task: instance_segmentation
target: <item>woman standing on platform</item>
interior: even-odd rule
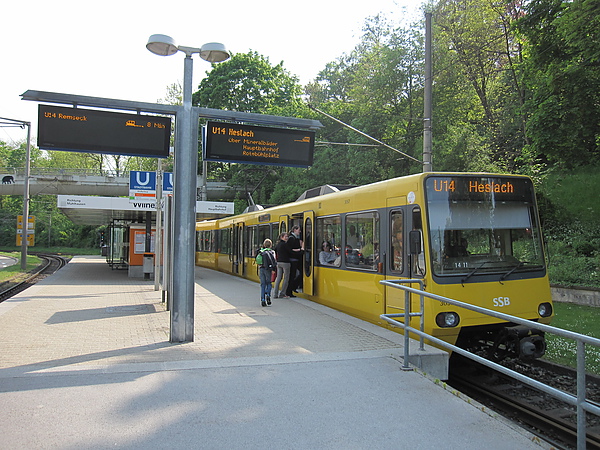
[[[295,297],[294,292],[301,288],[302,282],[302,278],[301,263],[303,251],[303,241],[300,239],[301,229],[298,225],[292,227],[287,243],[287,247],[290,252],[290,260],[291,264],[290,273],[290,280],[287,287],[286,295],[290,297]]]
[[[285,232],[280,234],[279,241],[275,247],[275,251],[277,259],[277,276],[275,282],[273,293],[273,298],[289,298],[286,294],[290,276],[290,269],[291,265],[290,258],[290,252],[287,246],[287,242],[289,235]],[[283,278],[283,284],[281,287],[281,291],[279,288]]]

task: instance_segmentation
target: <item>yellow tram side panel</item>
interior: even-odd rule
[[[379,316],[384,313],[383,286],[378,282],[384,278],[379,273],[343,270],[318,266],[315,267],[314,295],[307,297],[311,300],[375,324],[383,324]]]

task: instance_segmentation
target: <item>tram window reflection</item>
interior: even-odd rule
[[[340,216],[330,216],[326,217],[320,217],[316,219],[316,241],[321,247],[324,242],[327,242],[331,247],[331,251],[335,254],[334,265],[338,267],[341,265],[340,249],[341,247],[341,232],[342,228]],[[315,258],[315,263],[323,265],[319,258]]]
[[[391,215],[391,226],[392,234],[390,242],[391,244],[391,249],[390,253],[392,256],[391,262],[393,271],[402,272],[403,270],[403,239],[404,233],[403,216],[402,211],[394,211]]]
[[[378,251],[376,257],[376,245],[379,241],[379,214],[376,212],[362,212],[364,213],[350,214],[346,215],[344,256],[346,266],[350,268],[356,268],[370,270],[377,270]]]

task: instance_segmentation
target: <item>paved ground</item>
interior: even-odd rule
[[[260,308],[258,284],[197,268],[195,342],[182,344],[169,344],[169,316],[153,283],[127,277],[126,271],[111,271],[100,257],[78,257],[53,276],[0,305],[0,403],[4,415],[0,427],[0,448],[106,449],[189,448],[216,449],[226,448],[353,449],[465,449],[486,447],[491,449],[540,448],[529,435],[503,420],[472,405],[417,372],[401,371],[402,336],[300,299],[274,300],[271,308]]]
[[[0,255],[0,269],[16,264],[19,260],[16,258]]]

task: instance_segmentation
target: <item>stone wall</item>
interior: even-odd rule
[[[600,307],[600,290],[566,289],[568,288],[555,287],[551,287],[552,299],[556,302],[566,302],[580,305]]]

